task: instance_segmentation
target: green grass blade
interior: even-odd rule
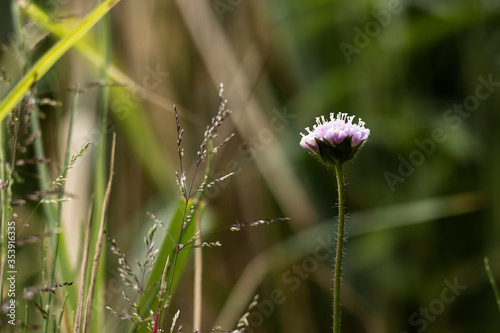
[[[46,12],[36,4],[32,2],[23,12],[28,17],[33,20],[44,29],[52,33],[55,38],[62,39],[71,32],[71,27],[65,23],[61,23],[58,21],[52,21],[48,13]],[[101,67],[105,64],[106,60],[97,50],[99,49],[94,40],[88,34],[74,45],[74,49],[86,58],[97,67]],[[108,76],[119,82],[129,82],[133,80],[112,64],[106,67]]]
[[[4,274],[7,256],[7,242],[5,241],[7,238],[7,222],[10,217],[10,198],[11,194],[10,183],[11,185],[10,177],[10,173],[7,167],[7,163],[2,162],[0,165],[0,177],[3,183],[9,181],[9,185],[4,190],[0,191],[1,218],[0,227],[0,280],[0,300],[3,300],[4,291],[3,290]],[[0,157],[1,161],[6,161],[7,155],[6,149],[8,140],[6,131],[6,127],[2,121],[0,121]]]
[[[114,81],[125,84],[125,87],[116,87],[110,90],[111,114],[124,132],[128,140],[129,146],[135,154],[154,185],[165,200],[172,200],[171,189],[177,188],[171,177],[173,173],[171,165],[162,150],[147,118],[145,110],[141,109],[141,104],[133,105],[127,102],[127,94],[133,96],[136,83],[116,66],[111,63],[106,66],[107,76]],[[53,23],[48,14],[32,2],[24,12],[29,18],[34,20],[43,28],[51,32],[56,38],[62,38],[69,33],[70,27],[61,23]],[[106,61],[102,54],[96,51],[98,47],[94,41],[87,36],[74,45],[74,49],[87,59],[91,64],[98,68],[102,67]],[[151,91],[147,93],[146,99],[154,95]],[[151,156],[162,157],[156,159],[152,163]]]
[[[70,33],[64,38],[60,40],[51,48],[35,63],[18,83],[5,98],[0,105],[0,121],[4,119],[7,115],[24,96],[34,82],[38,80],[45,75],[50,68],[79,40],[106,14],[121,0],[106,0],[91,13]]]
[[[98,144],[96,152],[96,165],[94,185],[94,190],[95,196],[94,207],[96,207],[98,212],[104,213],[102,203],[104,203],[106,179],[112,175],[107,175],[107,156],[106,149],[108,140],[106,135],[101,135]],[[100,42],[97,49],[105,61],[99,68],[100,74],[100,79],[106,82],[108,81],[106,68],[109,64],[111,55],[110,30],[108,17],[102,19],[97,28],[100,38]],[[98,126],[101,133],[106,133],[108,124],[109,94],[110,90],[108,86],[103,86],[98,88],[98,98],[97,102],[98,116]],[[106,243],[102,243],[103,249],[97,274],[97,279],[95,287],[95,294],[99,295],[104,292],[106,281],[105,273],[106,259]],[[93,319],[90,323],[90,331],[95,332],[104,326],[105,304],[101,303],[95,303],[93,307],[94,312]],[[96,244],[99,234],[99,220],[95,220],[92,224],[92,233],[94,238],[90,244]],[[107,218],[105,222],[107,225]]]

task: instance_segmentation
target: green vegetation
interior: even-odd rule
[[[0,3],[0,196],[1,217],[0,292],[2,299],[1,332],[120,332],[169,330],[186,332],[239,329],[246,332],[331,332],[332,282],[337,206],[335,177],[299,146],[300,134],[319,115],[344,112],[361,117],[371,133],[362,153],[346,164],[346,202],[341,331],[346,332],[499,332],[498,284],[500,274],[500,133],[495,126],[500,123],[500,7],[493,1],[268,1],[223,0],[133,1],[8,0]],[[261,228],[244,228],[273,222]]]

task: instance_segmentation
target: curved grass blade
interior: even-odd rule
[[[162,195],[164,199],[170,201],[172,197],[170,189],[176,186],[169,176],[173,172],[170,163],[160,147],[143,109],[141,109],[141,103],[133,104],[125,102],[129,99],[124,97],[129,95],[135,99],[135,89],[139,85],[111,62],[105,65],[107,76],[124,87],[116,87],[110,91],[111,107],[111,114],[123,130],[127,137],[129,145],[136,155],[142,166],[152,180],[157,189]],[[23,12],[43,28],[51,32],[54,37],[59,39],[68,34],[71,28],[67,24],[52,22],[48,14],[33,2]],[[96,42],[87,36],[74,44],[74,49],[87,59],[94,67],[101,68],[105,63],[104,56],[95,50],[98,49]],[[161,100],[151,90],[144,99],[165,109],[165,104],[172,105]],[[157,156],[152,164],[150,156]],[[148,150],[143,149],[147,146]]]
[[[60,40],[51,48],[35,63],[18,83],[4,99],[0,105],[0,121],[2,121],[7,115],[21,100],[32,85],[35,82],[45,75],[50,68],[78,41],[106,14],[121,0],[108,0],[104,2],[85,18],[81,22],[77,27],[64,38]]]

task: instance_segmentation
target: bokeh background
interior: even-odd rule
[[[372,134],[355,160],[346,164],[348,227],[343,286],[343,332],[499,332],[500,314],[483,262],[488,255],[493,273],[500,281],[500,135],[498,130],[500,98],[500,5],[494,0],[282,1],[234,0],[122,1],[89,37],[96,50],[119,74],[107,72],[76,49],[71,51],[37,84],[38,97],[61,101],[61,106],[42,106],[43,143],[53,160],[54,175],[62,158],[75,85],[85,87],[79,99],[73,136],[73,154],[92,139],[91,148],[69,173],[67,191],[74,199],[64,205],[64,223],[75,264],[79,263],[83,225],[96,184],[104,178],[95,163],[99,141],[117,132],[116,170],[107,228],[133,263],[144,251],[143,239],[152,222],[145,213],[150,211],[167,220],[180,194],[173,174],[179,167],[173,104],[177,105],[184,130],[185,165],[193,165],[205,128],[217,110],[219,84],[224,83],[224,95],[233,113],[220,131],[219,142],[232,132],[235,136],[214,159],[213,177],[235,171],[235,176],[207,192],[207,209],[203,219],[203,230],[207,232],[238,222],[285,216],[292,220],[235,232],[223,231],[206,239],[222,241],[222,248],[203,249],[203,330],[218,325],[231,329],[256,293],[262,304],[250,313],[252,332],[324,332],[331,329],[333,255],[327,251],[335,239],[336,185],[333,171],[322,166],[298,145],[303,128],[313,125],[317,116],[344,111],[362,118]],[[27,64],[54,43],[55,38],[26,15],[16,23],[11,1],[1,1],[2,66],[7,75],[1,84],[3,97]],[[36,2],[48,11],[54,23],[73,24],[98,4],[94,1],[45,0]],[[193,270],[189,263],[170,308],[180,309],[183,332],[192,332]],[[106,256],[108,286],[103,303],[125,309],[116,272],[116,258],[108,249]],[[26,286],[37,282],[40,246],[21,248],[19,255]],[[17,212],[31,221],[23,234],[39,233],[44,214],[29,204]],[[36,171],[27,169],[17,194],[36,189]],[[122,324],[109,313],[104,324],[107,331],[119,331]],[[25,26],[25,45],[20,45],[14,24]],[[108,112],[105,130],[98,121],[101,112]]]

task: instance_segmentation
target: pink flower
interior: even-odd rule
[[[355,153],[363,144],[368,138],[370,134],[370,130],[364,127],[365,124],[360,118],[357,125],[352,123],[355,116],[349,116],[345,113],[338,113],[336,117],[332,112],[329,121],[325,120],[324,116],[315,118],[317,124],[313,126],[313,131],[308,126],[306,129],[308,133],[305,135],[301,133],[302,137],[300,145],[304,148],[327,164],[341,164],[353,157]]]

